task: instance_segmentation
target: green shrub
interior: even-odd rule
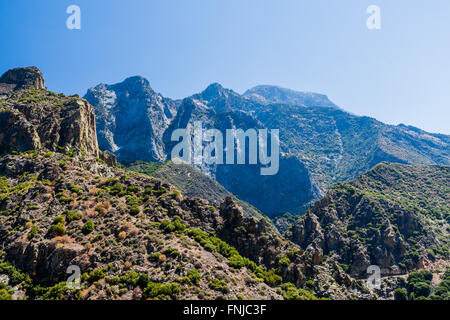
[[[65,235],[66,231],[64,226],[61,224],[54,224],[56,225],[52,225],[49,230],[49,233],[54,236],[60,236]]]
[[[82,188],[79,187],[73,184],[71,184],[70,183],[69,190],[75,193],[80,193],[81,190],[82,192]]]
[[[67,210],[63,212],[66,216],[67,221],[70,222],[77,220],[81,220],[82,218],[82,214],[78,213],[78,211],[76,210]]]
[[[209,283],[209,287],[213,290],[222,292],[223,293],[228,293],[229,291],[227,284],[224,280],[216,279],[218,278],[212,278]]]
[[[187,277],[192,284],[199,285],[201,277],[201,276],[199,272],[196,268],[189,270],[188,274],[187,272]]]
[[[281,293],[284,299],[289,300],[317,300],[317,298],[313,293],[309,291],[304,289],[299,288],[301,289],[296,288],[294,284],[290,283],[285,283],[281,285]]]
[[[407,291],[405,289],[401,288],[396,288],[394,292],[394,299],[397,300],[407,300]]]
[[[415,282],[411,290],[414,295],[415,298],[420,297],[428,297],[431,291],[431,286],[429,283],[423,282]]]
[[[105,278],[106,274],[106,268],[102,268],[91,271],[87,276],[87,278],[86,280],[90,283],[92,283],[104,278]]]
[[[127,193],[131,194],[135,194],[139,192],[140,190],[141,189],[137,186],[129,186],[127,189]]]
[[[164,254],[168,255],[166,256],[176,257],[180,255],[179,251],[174,248],[170,247],[164,251]]]
[[[110,189],[110,194],[113,195],[123,195],[124,193],[123,186],[119,183],[115,183]]]
[[[20,271],[13,266],[8,262],[0,260],[0,274],[5,274],[9,276],[9,285],[11,286],[15,286],[19,284],[23,284],[21,285],[26,288],[31,286],[32,281],[29,275]]]
[[[169,298],[176,299],[176,298],[180,292],[180,289],[178,284],[174,283],[163,284],[151,282],[149,282],[144,290],[144,297],[147,298],[151,298],[165,300]]]
[[[167,220],[163,220],[160,225],[160,228],[166,232],[170,233],[172,232],[183,231],[187,228],[186,227],[181,221],[181,219],[177,217],[174,221]]]
[[[65,222],[64,216],[60,215],[56,216],[53,222],[53,224],[64,224]]]
[[[278,262],[278,265],[282,267],[287,267],[291,263],[290,259],[286,256],[284,256],[280,258]]]
[[[83,226],[82,228],[82,232],[85,234],[88,234],[94,231],[95,227],[95,225],[93,221],[92,220],[88,220]]]
[[[37,227],[33,225],[32,228],[31,228],[29,233],[28,233],[27,237],[30,241],[32,239],[37,235],[38,231]]]
[[[121,283],[128,285],[126,286],[130,286],[134,287],[138,284],[140,277],[139,273],[138,273],[134,270],[130,270],[123,275],[119,277],[120,284]]]
[[[270,269],[269,271],[265,271],[263,274],[263,279],[266,284],[272,287],[274,287],[280,285],[282,281],[282,277],[277,274],[276,273],[275,269]]]
[[[133,205],[130,209],[129,213],[132,215],[136,215],[140,213],[140,209],[139,206],[135,205]]]

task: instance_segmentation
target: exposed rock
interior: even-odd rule
[[[0,79],[0,94],[5,94],[10,92],[14,90],[25,89],[46,89],[43,75],[37,67],[26,67],[24,68],[18,68],[12,69],[4,73]]]
[[[114,153],[120,162],[131,162],[136,160],[157,161],[162,161],[166,159],[162,137],[165,130],[176,113],[177,103],[154,92],[147,80],[141,77],[131,77],[118,84],[110,85],[101,84],[89,90],[84,97],[95,106],[95,110],[97,122],[97,132],[100,149]]]
[[[448,217],[447,213],[450,207],[447,199],[443,196],[450,177],[449,166],[411,166],[382,163],[349,184],[338,184],[331,189],[324,198],[311,207],[305,215],[297,221],[288,233],[291,240],[313,254],[314,262],[320,262],[320,255],[337,254],[340,262],[348,267],[348,273],[355,277],[365,277],[368,265],[378,265],[383,275],[405,274],[405,268],[412,269],[422,268],[426,259],[438,257],[448,250],[449,240],[444,222]],[[430,253],[430,247],[435,249]],[[430,207],[427,203],[433,203]]]
[[[100,159],[102,159],[107,164],[110,166],[115,166],[117,165],[117,161],[116,156],[112,153],[106,150],[102,151],[100,151]]]
[[[73,148],[86,154],[98,157],[99,153],[96,135],[96,128],[94,110],[88,102],[80,98],[58,95],[44,89],[41,74],[36,67],[30,70],[15,69],[6,73],[2,78],[20,83],[20,89],[11,94],[1,108],[0,121],[3,124],[0,129],[0,153],[5,153],[15,151],[19,152],[44,148],[53,151],[68,150]],[[19,75],[23,76],[25,80],[19,81]]]

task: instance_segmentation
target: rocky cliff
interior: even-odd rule
[[[306,214],[297,221],[290,231],[290,239],[312,254],[317,264],[328,256],[336,255],[349,274],[356,277],[365,277],[368,265],[378,265],[384,275],[401,274],[420,268],[427,268],[440,263],[449,264],[450,242],[450,202],[448,190],[450,179],[450,166],[412,166],[396,164],[381,163],[368,172],[349,183],[340,183],[332,187],[324,197],[308,210]]]
[[[166,159],[162,137],[165,130],[169,125],[176,113],[177,103],[154,92],[147,80],[141,77],[131,77],[120,83],[112,85],[101,84],[89,90],[84,98],[95,106],[98,139],[100,148],[114,153],[121,162],[132,162],[136,160],[157,161],[162,161]]]
[[[59,95],[45,89],[44,80],[40,71],[36,67],[14,69],[7,72],[0,78],[0,85],[10,85],[15,86],[7,94],[5,99],[0,100],[0,121],[2,125],[0,129],[0,153],[21,152],[31,150],[47,149],[52,151],[76,149],[90,155],[99,156],[99,151],[96,136],[96,126],[93,108],[88,102],[75,96],[70,97]]]

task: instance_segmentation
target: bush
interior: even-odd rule
[[[122,231],[118,234],[118,238],[121,240],[122,240],[126,239],[127,235],[128,234],[124,231]]]
[[[140,210],[139,206],[135,205],[133,205],[130,209],[130,213],[131,215],[135,215],[139,214]]]
[[[164,230],[165,232],[172,233],[170,232],[184,231],[186,228],[186,226],[181,222],[180,218],[176,217],[174,221],[167,220],[163,220],[160,225],[160,229]]]
[[[32,282],[30,277],[29,275],[18,270],[8,262],[7,262],[0,260],[0,274],[4,274],[8,275],[10,279],[10,283],[8,284],[11,286],[15,286],[21,283],[23,287],[30,287]]]
[[[415,298],[420,297],[428,297],[431,291],[431,285],[425,282],[418,282],[413,285],[412,293],[413,291],[414,295]]]
[[[92,271],[88,274],[87,281],[90,283],[92,283],[101,279],[105,278],[106,274],[106,268],[100,268],[102,269],[97,269]]]
[[[78,193],[83,190],[82,189],[82,188],[79,187],[73,184],[70,184],[69,187],[69,189],[71,192]]]
[[[64,226],[61,224],[55,224],[57,225],[52,225],[49,230],[49,234],[55,236],[60,236],[65,235],[66,231]]]
[[[0,287],[0,301],[8,300],[12,300],[12,295],[7,289],[3,288]],[[2,284],[1,282],[0,285]]]
[[[276,274],[275,270],[273,269],[268,270],[270,271],[265,271],[263,274],[263,279],[266,284],[272,287],[274,287],[281,284],[282,280],[282,277]]]
[[[36,226],[32,226],[30,231],[27,236],[28,239],[30,240],[34,238],[37,234],[38,230]]]
[[[407,280],[407,286],[408,292],[411,298],[415,299],[419,297],[428,297],[431,291],[431,282],[433,275],[430,271],[424,270],[419,271],[410,273]]]
[[[123,186],[119,183],[115,183],[110,189],[110,194],[113,195],[123,195],[124,193]]]
[[[287,267],[291,263],[290,259],[286,256],[284,256],[280,258],[278,262],[278,265],[282,267]]]
[[[94,222],[92,220],[88,220],[84,225],[82,229],[82,231],[84,234],[88,234],[94,231],[95,227]]]
[[[201,276],[198,270],[194,268],[194,269],[189,270],[188,274],[187,272],[187,277],[192,284],[199,285],[201,277]]]
[[[165,253],[167,256],[176,257],[180,255],[180,253],[174,248],[170,247],[164,251],[164,255]]]
[[[127,193],[131,194],[135,194],[139,192],[140,190],[141,189],[137,186],[129,186],[127,189]]]
[[[225,281],[224,280],[220,280],[216,278],[213,278],[209,283],[209,287],[213,290],[222,292],[223,293],[228,293],[229,291],[228,287]]]
[[[283,283],[281,287],[281,293],[284,299],[289,300],[317,300],[317,297],[311,292],[307,290],[301,289],[297,289],[294,284],[290,283]]]
[[[64,213],[66,216],[67,221],[70,222],[77,220],[81,220],[82,218],[82,214],[78,213],[78,211],[76,210],[66,210]]]
[[[144,290],[144,297],[147,298],[151,298],[160,299],[164,300],[169,298],[176,299],[177,295],[180,293],[180,289],[178,285],[179,284],[173,283],[163,284],[151,282],[149,282]]]
[[[60,215],[58,216],[56,216],[53,222],[53,224],[63,224],[65,223],[64,216]]]
[[[130,286],[134,287],[138,284],[140,277],[140,276],[136,271],[132,270],[130,270],[123,275],[119,277],[120,284],[121,283],[128,285],[126,286]]]
[[[407,300],[407,291],[405,289],[401,288],[396,288],[394,292],[394,299],[397,300]]]

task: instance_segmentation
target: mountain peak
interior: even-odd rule
[[[209,100],[212,98],[219,97],[217,96],[222,96],[227,93],[228,90],[226,89],[220,84],[216,82],[211,84],[201,93],[201,95],[204,99]]]
[[[122,84],[128,87],[139,88],[147,88],[152,90],[150,83],[147,79],[141,76],[132,76],[127,78],[120,84]]]
[[[250,99],[260,103],[268,104],[273,103],[277,103],[299,105],[303,105],[309,107],[329,107],[338,108],[335,104],[329,100],[328,96],[318,93],[297,91],[290,89],[272,85],[258,85],[246,91],[243,95]]]
[[[37,67],[33,66],[31,67],[24,67],[11,69],[4,73],[0,78],[0,93],[7,93],[14,90],[29,88],[40,89],[46,89],[45,84],[44,78],[42,73]]]

